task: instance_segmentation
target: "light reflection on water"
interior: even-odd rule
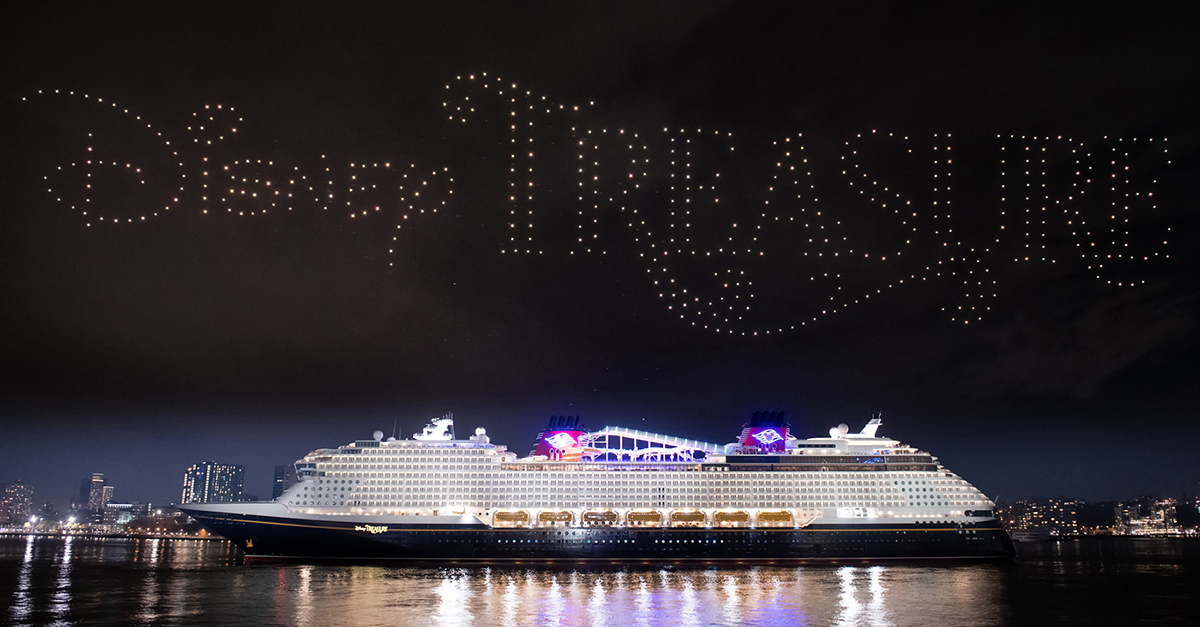
[[[72,538],[68,538],[64,541],[63,552],[56,558],[57,568],[54,590],[50,600],[49,610],[51,615],[53,625],[66,625],[65,617],[69,609],[70,601],[70,574],[72,563]]]
[[[503,598],[503,619],[502,624],[506,626],[517,626],[516,620],[519,604],[519,599],[516,582],[511,576],[507,581]]]
[[[610,617],[606,607],[607,602],[605,590],[601,578],[595,576],[588,605],[588,609],[589,623],[591,627],[601,627],[608,624]]]
[[[33,550],[35,538],[29,537],[26,542],[25,549],[10,610],[10,615],[14,624],[22,623],[29,619],[32,608],[32,601],[30,592],[33,563]]]
[[[363,565],[242,564],[231,545],[214,542],[71,538],[0,537],[0,623],[19,625],[80,625],[103,624],[166,625],[396,625],[459,627],[477,625],[647,626],[732,625],[840,625],[851,626],[1076,624],[1171,624],[1199,609],[1194,589],[1200,581],[1200,545],[1167,544],[1159,554],[1146,545],[1090,557],[1086,546],[1044,547],[1013,563],[942,565],[843,565],[725,569],[585,568],[425,568]]]
[[[884,601],[885,587],[883,583],[884,568],[879,565],[868,568],[870,600],[868,607],[869,624],[891,626],[891,621],[886,612]]]
[[[439,600],[437,613],[435,617],[437,624],[449,627],[459,627],[472,625],[471,599],[472,595],[466,584],[466,579],[461,572],[456,573],[447,573],[436,590]]]
[[[313,610],[312,575],[313,567],[308,565],[301,565],[298,570],[300,582],[297,598],[297,605],[295,615],[295,623],[300,627],[305,627],[310,624],[314,614]]]

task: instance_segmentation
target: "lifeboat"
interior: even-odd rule
[[[703,511],[696,510],[677,510],[670,513],[670,527],[704,527],[707,522],[707,518]]]
[[[749,527],[750,523],[750,517],[747,512],[740,510],[734,511],[719,511],[714,514],[714,525],[718,527]]]
[[[538,513],[538,526],[542,527],[568,526],[573,520],[573,515],[570,511],[564,510],[548,510]]]
[[[582,522],[584,526],[614,526],[618,524],[619,518],[616,512],[609,510],[594,510],[590,511],[585,511],[582,516]]]
[[[528,526],[530,518],[528,512],[523,510],[503,510],[495,512],[494,521],[494,526],[499,527],[523,527]]]
[[[632,527],[662,527],[662,514],[655,510],[633,510],[626,516],[627,526]]]
[[[792,513],[788,511],[760,511],[757,516],[758,527],[795,527]]]

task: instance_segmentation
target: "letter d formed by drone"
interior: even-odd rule
[[[292,157],[256,158],[239,149],[239,138],[245,136],[244,119],[231,107],[217,104],[195,111],[179,128],[167,129],[120,105],[96,96],[64,90],[40,90],[36,96],[23,99],[40,106],[40,113],[62,120],[84,120],[87,126],[81,150],[58,165],[45,178],[47,192],[59,203],[75,213],[87,227],[115,227],[178,215],[248,217],[297,213],[333,213],[356,221],[389,220],[397,229],[422,215],[433,215],[443,208],[452,193],[449,168],[430,169],[387,161],[334,163],[324,155],[302,163]]]

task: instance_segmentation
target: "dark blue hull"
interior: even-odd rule
[[[203,525],[239,545],[251,558],[310,558],[360,560],[401,560],[469,563],[606,561],[617,562],[798,562],[822,560],[1000,559],[1014,556],[1013,543],[995,520],[969,525],[811,525],[802,529],[668,529],[582,528],[498,529],[480,525],[452,525],[369,526],[354,522],[304,520],[239,514],[188,512]]]

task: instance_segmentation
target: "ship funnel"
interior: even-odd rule
[[[430,424],[423,428],[422,434],[413,434],[413,440],[426,441],[448,441],[453,439],[453,421],[452,414],[447,414],[445,417],[433,420]]]
[[[872,438],[876,437],[876,431],[881,425],[881,418],[873,418],[865,425],[860,434]]]

